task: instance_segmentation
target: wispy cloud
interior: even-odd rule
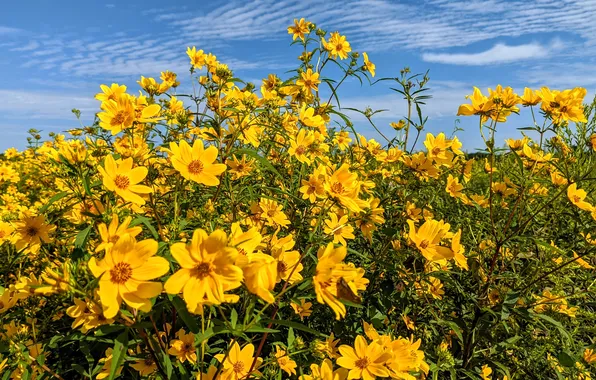
[[[538,43],[534,43],[512,46],[501,43],[495,44],[491,49],[476,53],[424,53],[422,56],[423,61],[447,64],[462,65],[477,65],[500,64],[547,57],[562,47],[562,43],[557,41],[548,46],[545,46]]]
[[[0,35],[3,35],[14,34],[22,32],[22,30],[17,28],[10,27],[0,26]]]

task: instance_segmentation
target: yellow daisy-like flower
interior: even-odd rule
[[[202,141],[198,139],[194,141],[192,148],[185,140],[180,141],[179,145],[174,142],[170,143],[170,149],[172,153],[171,160],[173,166],[184,178],[207,186],[216,186],[220,183],[217,177],[227,169],[225,164],[214,163],[217,158],[218,151],[216,147],[210,145],[206,150]]]
[[[230,348],[227,357],[223,354],[214,355],[219,362],[223,362],[223,370],[221,374],[222,380],[240,380],[247,379],[253,376],[261,374],[257,370],[263,362],[262,358],[257,358],[254,367],[252,366],[254,359],[253,357],[255,349],[253,344],[248,344],[241,349],[237,341],[235,341]]]
[[[95,277],[99,279],[99,294],[102,305],[105,309],[103,314],[107,318],[115,317],[123,300],[130,306],[145,312],[151,311],[151,298],[155,297],[162,292],[162,283],[148,281],[162,276],[169,271],[169,264],[166,259],[156,256],[158,245],[155,240],[149,239],[138,242],[129,235],[124,235],[116,242],[112,248],[106,252],[105,258],[99,261],[92,257],[87,265]]]
[[[349,370],[348,379],[355,379],[373,380],[377,377],[389,377],[389,372],[385,366],[385,362],[391,359],[391,354],[383,351],[383,346],[373,342],[369,345],[364,337],[359,335],[355,341],[354,347],[343,345],[338,348],[342,356],[337,359],[337,364]]]
[[[25,216],[22,220],[15,223],[15,232],[13,237],[13,241],[19,251],[26,248],[28,252],[34,254],[38,252],[42,243],[48,243],[51,241],[49,234],[55,230],[55,226],[48,225],[45,221],[45,216],[41,215],[35,217],[31,216]]]
[[[138,194],[148,194],[153,192],[152,188],[138,184],[144,180],[148,172],[148,168],[140,166],[133,169],[133,159],[130,157],[124,160],[115,161],[111,155],[108,155],[105,160],[104,167],[97,167],[103,178],[103,185],[109,190],[115,192],[126,201],[141,205],[145,205],[145,200]]]
[[[172,275],[165,283],[165,292],[172,294],[177,294],[181,292],[190,312],[201,312],[203,304],[220,304],[224,302],[235,302],[239,296],[225,294],[225,292],[240,287],[243,276],[242,269],[234,264],[238,253],[237,249],[229,246],[227,237],[224,231],[218,229],[209,235],[203,229],[196,229],[193,234],[192,240],[188,245],[184,243],[175,243],[171,248],[172,255],[182,268]]]

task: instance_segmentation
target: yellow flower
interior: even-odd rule
[[[95,277],[100,279],[99,284],[99,294],[106,318],[113,318],[118,312],[122,301],[134,308],[148,313],[152,307],[150,299],[160,294],[162,290],[162,283],[148,281],[162,276],[168,272],[170,267],[166,259],[156,256],[158,245],[155,240],[149,239],[138,242],[129,235],[123,235],[106,254],[102,260],[97,261],[93,256],[87,265]]]
[[[223,354],[214,355],[215,357],[220,363],[223,362],[223,369],[221,375],[221,380],[241,380],[260,375],[260,374],[257,370],[261,365],[263,361],[260,357],[255,360],[253,356],[255,350],[253,344],[248,344],[241,350],[237,341],[235,341],[230,348],[227,357]],[[252,367],[253,361],[255,361],[254,367]]]
[[[133,168],[133,159],[130,157],[126,159],[115,161],[111,155],[105,157],[104,167],[97,167],[103,178],[103,184],[109,191],[113,191],[126,201],[141,205],[145,205],[145,200],[138,194],[148,194],[153,192],[152,188],[138,184],[144,180],[148,173],[148,168],[141,166]]]
[[[295,19],[294,20],[294,25],[287,28],[288,34],[292,34],[293,40],[296,40],[296,38],[300,38],[303,42],[305,39],[305,34],[309,33],[311,23],[307,21],[306,22],[304,18],[299,19],[301,20]]]
[[[411,379],[415,378],[409,373],[421,371],[427,373],[429,369],[428,364],[424,362],[424,352],[419,349],[421,342],[421,340],[414,341],[413,338],[409,340],[401,337],[389,343],[389,347],[388,347],[392,357],[388,361],[387,366],[391,372],[391,377],[399,379]]]
[[[128,88],[124,85],[120,85],[116,83],[112,83],[110,87],[106,85],[100,85],[102,92],[97,94],[94,98],[102,102],[106,102],[110,100],[117,101],[121,95],[125,93]]]
[[[459,180],[457,177],[453,177],[450,173],[447,180],[447,183],[445,191],[452,197],[456,198],[460,196],[461,196],[461,190],[463,190],[463,185],[459,184]]]
[[[226,164],[213,163],[216,161],[218,152],[216,147],[210,145],[206,150],[202,141],[198,139],[194,141],[192,148],[186,141],[182,140],[178,146],[175,142],[170,143],[170,149],[172,153],[171,160],[173,166],[184,178],[207,186],[217,186],[219,183],[217,176],[221,175],[226,169]]]
[[[193,67],[201,70],[206,63],[206,57],[202,49],[197,51],[195,46],[191,47],[193,48],[188,47],[186,52],[190,59],[190,62]]]
[[[351,211],[356,212],[360,212],[362,209],[356,201],[359,189],[358,175],[349,171],[349,164],[344,164],[334,172],[331,176],[327,177],[324,186],[325,190],[330,197],[337,199],[340,203]]]
[[[305,163],[310,166],[311,160],[308,154],[309,152],[309,146],[314,143],[315,137],[313,133],[311,133],[305,129],[301,129],[297,134],[296,137],[290,140],[290,146],[287,153],[294,157],[300,162]]]
[[[475,87],[474,88],[473,94],[465,97],[471,99],[471,104],[461,104],[458,110],[457,116],[463,116],[480,115],[483,122],[487,120],[490,115],[494,112],[495,106],[492,100],[489,100],[489,98],[483,95],[479,88]]]
[[[42,243],[49,243],[51,240],[49,234],[54,232],[56,227],[45,223],[45,216],[40,215],[35,217],[31,216],[24,216],[22,220],[14,223],[15,229],[14,235],[12,238],[18,251],[25,249],[27,250],[24,252],[35,254],[39,251]]]
[[[369,61],[368,56],[366,52],[363,52],[364,64],[364,69],[370,72],[372,77],[376,76],[375,75],[376,64],[375,66],[375,64]]]
[[[276,300],[271,292],[274,288],[277,282],[278,272],[278,261],[271,256],[260,252],[247,255],[247,260],[242,261],[242,264],[239,263],[242,267],[245,283],[249,292],[257,295],[268,303],[272,303]]]
[[[573,252],[573,255],[576,260],[575,261],[577,264],[586,269],[593,269],[594,267],[584,260],[575,252]]]
[[[314,72],[309,68],[306,72],[302,72],[299,79],[296,81],[296,85],[301,87],[302,89],[312,93],[312,91],[318,91],[318,84],[322,83],[319,77],[319,72]]]
[[[531,88],[525,87],[523,96],[520,97],[521,103],[522,105],[527,106],[532,106],[536,105],[540,103],[541,99],[537,92],[530,89]]]
[[[113,358],[113,348],[108,348],[105,352],[105,357],[99,360],[100,363],[104,363],[100,373],[97,374],[96,379],[100,380],[108,378],[110,374],[113,362],[112,358]],[[122,371],[123,366],[119,366],[115,372],[116,376],[119,376]]]
[[[349,370],[348,379],[355,379],[373,380],[377,377],[389,377],[389,372],[384,364],[391,358],[391,354],[383,351],[383,347],[374,342],[368,345],[364,336],[357,336],[353,347],[346,345],[339,346],[339,350],[342,356],[337,359],[337,364]]]
[[[262,211],[261,217],[266,220],[266,225],[273,226],[279,226],[284,227],[288,226],[290,222],[287,217],[283,211],[283,207],[277,202],[271,199],[261,198],[259,205]]]
[[[460,243],[461,235],[462,233],[461,228],[458,232],[453,235],[451,248],[454,254],[454,259],[457,266],[463,269],[468,270],[467,257],[464,255],[465,249]]]
[[[319,365],[315,364],[311,364],[310,368],[311,370],[311,375],[303,375],[299,380],[345,380],[348,375],[348,371],[344,368],[339,368],[333,371],[333,365],[330,359],[326,359]]]
[[[307,302],[303,299],[300,299],[300,304],[293,302],[290,304],[295,313],[299,315],[302,321],[303,321],[305,317],[309,317],[312,313],[311,306],[312,308],[312,304],[311,302]]]
[[[337,32],[332,32],[328,43],[325,39],[326,38],[322,38],[322,43],[324,47],[330,54],[332,58],[336,58],[338,55],[341,60],[348,58],[348,54],[352,50],[349,43],[346,41],[346,37],[341,35]]]
[[[593,349],[587,348],[586,348],[583,354],[583,358],[585,362],[589,364],[596,363],[596,354]]]
[[[490,375],[492,374],[492,369],[487,365],[483,365],[481,369],[481,374],[482,380],[489,380],[491,379]]]
[[[354,228],[348,224],[348,215],[343,215],[339,220],[337,214],[330,212],[328,217],[331,218],[324,221],[325,224],[324,231],[325,234],[333,236],[333,243],[337,243],[341,244],[345,246],[347,245],[346,239],[354,239],[355,235],[353,234]]]
[[[175,355],[180,362],[183,363],[188,360],[191,363],[195,363],[197,360],[196,349],[194,343],[195,337],[192,332],[186,334],[184,330],[182,329],[177,332],[177,339],[172,341],[168,353],[171,355]]]
[[[234,155],[231,160],[229,159],[226,160],[226,164],[230,167],[230,174],[232,175],[232,179],[235,180],[250,175],[254,168],[254,160],[247,160],[244,154],[240,160]]]
[[[276,361],[280,368],[284,371],[289,375],[296,375],[296,369],[297,365],[296,362],[289,357],[285,350],[279,348],[279,346],[275,346],[276,350],[274,354]]]
[[[125,234],[129,234],[133,238],[142,232],[142,227],[129,227],[132,220],[132,216],[127,216],[119,226],[118,223],[118,215],[114,214],[108,228],[104,222],[98,226],[99,233],[102,241],[95,250],[95,252],[99,252],[102,250],[109,250],[117,242],[119,238]]]
[[[122,131],[131,127],[135,120],[135,108],[132,100],[130,96],[126,94],[121,94],[114,100],[108,100],[102,103],[101,107],[103,111],[97,115],[100,120],[99,125],[103,128],[109,131],[114,135],[115,135]]]
[[[407,222],[410,228],[409,237],[415,244],[425,258],[430,261],[434,261],[453,258],[454,252],[449,248],[438,245],[449,230],[450,225],[445,223],[442,221],[428,220],[417,230],[412,220],[408,220]]]
[[[577,189],[577,183],[573,183],[568,187],[567,192],[568,199],[576,206],[582,210],[591,211],[593,207],[590,203],[586,202],[585,199],[587,196],[587,192],[581,189]]]
[[[220,304],[224,302],[235,302],[239,296],[225,294],[225,292],[240,287],[243,275],[242,270],[234,264],[238,253],[237,249],[228,246],[228,240],[224,231],[218,229],[209,235],[202,229],[196,229],[193,234],[192,240],[188,244],[182,243],[175,243],[170,250],[173,257],[182,267],[167,280],[164,287],[167,293],[176,294],[182,292],[189,311],[196,313],[201,313],[203,304]]]

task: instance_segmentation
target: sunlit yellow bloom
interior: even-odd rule
[[[389,372],[385,364],[391,357],[391,353],[384,352],[382,346],[376,343],[367,344],[366,339],[361,335],[357,336],[353,347],[346,345],[339,346],[339,350],[342,356],[337,359],[337,364],[349,370],[348,379],[355,379],[373,380],[377,377],[389,377]]]
[[[112,83],[110,87],[106,85],[100,85],[102,92],[95,95],[95,99],[99,100],[102,102],[106,102],[110,100],[117,101],[120,96],[126,92],[127,88],[125,85],[120,85],[116,83]]]
[[[325,49],[329,52],[331,57],[335,58],[339,56],[340,59],[347,59],[348,53],[352,50],[350,46],[349,42],[346,41],[346,37],[341,35],[337,32],[332,32],[328,42],[322,37],[322,43]]]
[[[284,371],[289,375],[296,375],[296,369],[297,365],[295,361],[290,358],[285,350],[281,350],[279,346],[275,346],[276,350],[274,354],[276,361],[280,368]]]
[[[303,41],[305,41],[305,34],[307,34],[308,33],[310,29],[311,23],[307,21],[306,22],[304,18],[299,19],[301,20],[295,19],[294,20],[294,25],[287,28],[288,34],[292,34],[293,40],[296,40],[296,38],[299,38]]]
[[[324,233],[333,236],[333,243],[337,243],[341,244],[345,246],[347,245],[346,239],[354,239],[355,235],[353,234],[354,228],[348,224],[348,216],[344,215],[339,218],[336,213],[329,213],[329,218],[324,221],[325,225],[324,229]]]
[[[56,227],[46,223],[44,214],[35,217],[31,216],[25,216],[19,221],[14,223],[15,230],[12,239],[18,251],[25,249],[28,253],[36,254],[39,250],[42,243],[49,243],[51,240],[49,235],[54,232]]]
[[[217,176],[221,175],[226,169],[226,164],[213,163],[216,161],[218,152],[216,146],[210,146],[205,150],[202,140],[198,139],[194,141],[192,148],[185,140],[180,141],[179,145],[173,142],[170,143],[170,149],[172,153],[171,160],[173,166],[186,179],[208,186],[217,186],[219,183]]]
[[[150,187],[138,184],[144,180],[148,173],[148,168],[141,166],[133,167],[133,158],[130,157],[126,159],[115,161],[111,155],[107,155],[104,162],[104,167],[97,167],[103,178],[103,184],[108,191],[113,191],[126,201],[141,205],[145,204],[145,200],[138,194],[148,194],[154,192]]]
[[[118,214],[113,214],[109,227],[104,223],[98,225],[99,233],[102,241],[95,250],[95,252],[99,252],[102,250],[109,250],[120,237],[127,234],[134,238],[143,231],[141,227],[129,227],[132,220],[131,215],[125,218],[119,226],[118,223]]]
[[[176,356],[178,360],[182,363],[189,361],[190,363],[194,363],[197,361],[197,357],[196,350],[194,342],[195,338],[194,334],[190,332],[188,334],[182,329],[176,333],[177,338],[170,343],[170,347],[168,351],[169,354]]]
[[[369,71],[372,77],[376,76],[375,75],[375,73],[376,65],[369,60],[368,58],[368,54],[365,52],[363,52],[364,66],[363,66],[365,70]]]
[[[415,244],[425,258],[430,261],[449,259],[453,257],[454,253],[450,248],[438,245],[445,236],[449,230],[450,226],[442,221],[428,220],[417,230],[412,220],[408,220],[407,222],[410,228],[409,237]]]
[[[240,380],[247,379],[253,376],[259,376],[260,374],[257,369],[260,367],[263,361],[261,357],[254,359],[254,347],[252,344],[248,344],[241,349],[237,341],[234,342],[229,349],[228,355],[220,354],[214,356],[221,364],[223,361],[223,369],[221,373],[221,380]],[[255,364],[253,368],[253,360]]]
[[[456,198],[460,196],[462,191],[463,187],[464,186],[459,183],[459,179],[457,177],[453,177],[450,173],[447,180],[447,183],[445,191],[452,197]]]
[[[197,69],[202,69],[203,67],[206,63],[205,55],[202,49],[197,51],[195,46],[191,47],[193,48],[188,47],[186,52],[190,59],[190,62],[193,67]]]
[[[568,198],[574,205],[583,210],[590,211],[592,210],[593,206],[589,203],[585,201],[587,194],[583,189],[577,189],[577,183],[572,183],[567,189],[567,194]]]
[[[209,235],[203,229],[196,229],[193,234],[192,239],[188,244],[182,243],[176,243],[172,245],[170,251],[175,260],[180,264],[181,268],[166,281],[164,288],[167,293],[174,294],[182,293],[190,312],[201,313],[200,307],[204,304],[215,305],[225,302],[235,302],[239,296],[225,294],[225,292],[240,287],[243,276],[242,270],[234,264],[238,253],[237,249],[229,246],[227,237],[224,231],[218,229]]]
[[[483,365],[481,369],[481,373],[480,375],[482,379],[483,380],[491,380],[492,369],[487,365]]]
[[[314,91],[318,91],[318,84],[322,83],[319,77],[319,72],[314,72],[309,68],[306,72],[302,72],[299,79],[296,81],[296,85],[302,87],[306,91],[310,92]]]
[[[303,321],[305,317],[309,317],[312,313],[311,306],[312,308],[312,304],[311,302],[307,302],[303,299],[300,299],[300,304],[293,302],[290,304],[295,313],[299,315],[301,320]]]
[[[104,259],[97,261],[93,256],[87,265],[95,277],[99,279],[99,294],[106,318],[113,318],[118,313],[122,300],[131,307],[148,313],[151,308],[151,299],[162,292],[162,283],[148,281],[162,276],[169,271],[170,265],[166,259],[156,256],[158,245],[155,240],[149,239],[138,242],[129,235],[123,235],[105,255]]]
[[[523,96],[520,97],[521,103],[522,105],[527,106],[532,106],[536,105],[540,103],[541,99],[537,92],[527,87],[525,87]]]

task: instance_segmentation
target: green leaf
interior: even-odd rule
[[[47,204],[42,207],[39,211],[40,213],[44,213],[52,204],[68,195],[69,193],[65,191],[57,194],[50,198]]]
[[[159,241],[159,236],[157,232],[153,226],[152,226],[149,218],[143,216],[139,216],[133,220],[130,224],[130,227],[133,227],[141,223],[145,225],[149,230],[152,234],[155,239]]]
[[[188,329],[195,334],[197,334],[201,331],[195,319],[189,312],[186,307],[186,305],[183,300],[179,296],[175,296],[171,301],[180,317],[185,324]]]
[[[259,155],[256,151],[248,149],[240,149],[236,151],[239,154],[244,154],[249,156],[257,160],[264,167],[268,170],[274,173],[279,179],[284,179],[281,175],[273,165],[266,158]]]
[[[88,227],[78,233],[75,239],[75,240],[74,244],[76,248],[83,248],[87,241],[89,237],[90,233],[92,229],[92,225],[89,225]]]
[[[110,372],[109,376],[109,380],[113,380],[116,376],[117,370],[123,362],[125,357],[128,346],[128,330],[126,330],[118,336],[114,342]]]
[[[232,329],[236,329],[236,327],[238,319],[238,315],[235,309],[232,309],[231,314],[231,325]]]
[[[565,367],[574,367],[577,360],[574,357],[569,351],[565,350],[565,351],[560,352],[558,356],[558,360],[561,365]]]
[[[292,327],[290,327],[288,332],[288,336],[287,341],[288,348],[291,347],[295,339],[294,331]]]
[[[292,321],[282,320],[278,320],[264,319],[263,322],[267,324],[271,323],[274,325],[280,325],[294,328],[294,329],[310,333],[314,335],[321,336],[326,336],[326,335],[320,332],[310,328],[300,323]]]
[[[538,313],[534,313],[535,316],[555,326],[562,336],[562,337],[566,338],[569,342],[573,342],[573,339],[570,333],[564,328],[562,324],[551,317],[547,315]]]

